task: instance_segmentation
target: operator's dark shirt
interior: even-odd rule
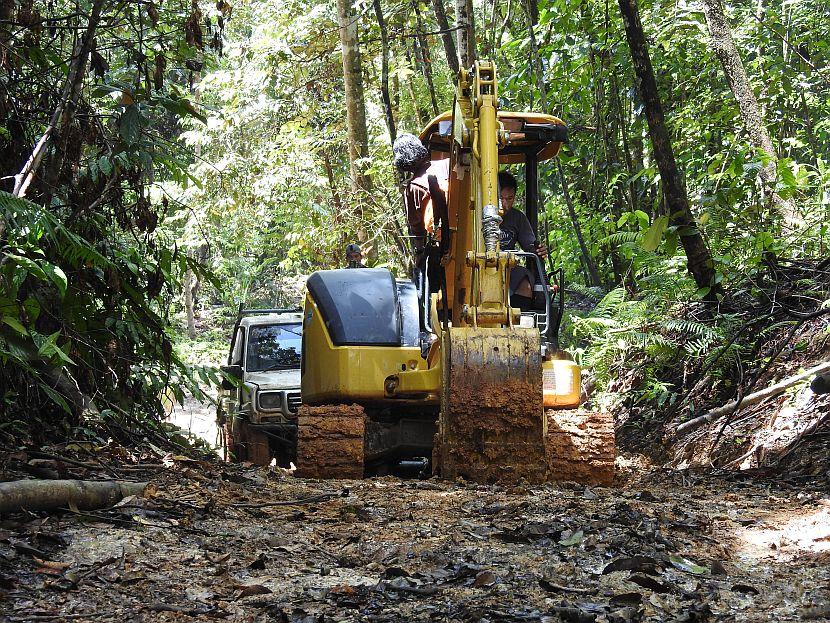
[[[514,208],[512,208],[503,214],[503,218],[500,228],[500,248],[505,251],[516,250],[517,243],[524,251],[529,252],[535,251],[535,246],[536,238],[528,219],[524,213]]]

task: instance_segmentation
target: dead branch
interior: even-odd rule
[[[48,125],[22,170],[15,176],[15,182],[13,194],[18,197],[24,197],[28,188],[36,173],[46,152],[52,135],[56,129],[65,126],[70,120],[75,111],[81,91],[81,87],[85,74],[88,58],[92,48],[95,33],[101,18],[101,12],[104,4],[103,0],[96,0],[93,4],[86,30],[74,48],[67,80],[64,86],[59,102],[53,113]]]
[[[753,405],[780,394],[790,387],[816,374],[830,371],[830,362],[825,362],[805,372],[792,376],[764,389],[746,396],[741,401],[732,401],[721,407],[712,410],[679,426],[676,431],[678,437],[683,436],[725,415],[729,415],[739,407],[745,407]]]
[[[102,463],[96,463],[80,461],[63,456],[41,451],[31,450],[25,450],[29,456],[37,458],[50,459],[75,466],[93,470],[109,469]],[[135,471],[156,470],[165,469],[165,465],[148,463],[146,464],[120,465],[114,469],[118,471]]]
[[[141,495],[148,483],[141,483],[116,481],[44,480],[23,480],[0,483],[0,515],[25,510],[51,510],[63,507],[74,506],[79,509],[90,509],[105,508],[113,505],[125,497],[132,495]]]

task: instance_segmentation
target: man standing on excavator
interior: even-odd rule
[[[447,192],[449,180],[449,158],[431,161],[429,152],[418,137],[412,134],[405,133],[398,136],[393,145],[394,163],[403,180],[404,185],[403,192],[410,238],[415,252],[414,280],[422,297],[439,290],[443,284],[442,257],[449,251],[449,225],[447,215]]]
[[[429,152],[418,137],[412,134],[405,133],[398,136],[393,145],[394,165],[404,179],[404,195],[409,231],[417,257],[423,255],[429,238],[440,239],[440,231],[435,230],[436,222],[440,220],[442,210],[446,205],[446,194],[449,177],[449,158],[431,161]]]

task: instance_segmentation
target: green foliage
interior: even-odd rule
[[[342,265],[344,244],[360,240],[369,263],[406,275],[409,246],[380,97],[381,35],[370,4],[356,5],[369,133],[368,160],[359,164],[372,181],[372,192],[352,188],[335,5],[257,0],[197,4],[141,2],[104,5],[88,64],[68,113],[60,118],[24,200],[0,192],[0,408],[4,414],[0,432],[30,427],[34,413],[57,426],[77,425],[84,395],[125,436],[135,436],[136,422],[158,420],[164,412],[160,396],[213,379],[207,371],[193,371],[183,362],[215,357],[222,335],[186,342],[169,319],[182,308],[184,286],[196,293],[200,314],[212,306],[289,305],[300,301],[303,276],[316,269]],[[533,64],[524,5],[502,1],[476,5],[479,52],[497,63],[503,108],[548,112],[567,121],[571,139],[560,156],[573,205],[566,205],[557,167],[544,162],[540,170],[542,232],[554,264],[565,268],[569,291],[597,304],[591,312],[574,312],[565,328],[567,342],[605,388],[634,392],[636,399],[669,406],[681,391],[676,368],[707,369],[712,379],[728,378],[748,353],[746,340],[726,345],[743,310],[769,310],[769,300],[781,301],[775,280],[776,262],[827,257],[830,238],[830,183],[827,81],[826,0],[766,5],[763,20],[755,20],[755,4],[727,6],[729,20],[778,154],[761,153],[752,146],[696,5],[639,2],[672,142],[698,228],[710,249],[725,298],[704,323],[687,316],[708,289],[698,289],[688,275],[683,236],[668,212],[616,5],[589,0],[540,0],[535,36],[543,69],[544,103]],[[94,2],[12,2],[12,21],[0,23],[0,174],[10,191],[65,95],[77,35],[86,29]],[[412,6],[382,3],[390,41],[389,85],[397,130],[417,132],[435,113],[427,77],[431,76],[438,109],[451,109],[454,88],[439,36],[414,37],[418,24]],[[758,178],[762,168],[775,164],[775,192],[799,211],[793,223],[784,220]],[[824,301],[826,294],[814,277],[801,275],[793,282],[801,295]],[[423,31],[440,31],[429,4],[419,3]],[[589,263],[597,266],[599,284],[590,278]]]
[[[209,46],[221,48],[220,19],[205,22],[199,9],[187,3],[61,3],[35,1],[10,4],[0,29],[3,52],[0,67],[0,176],[5,182],[0,197],[0,438],[19,443],[78,432],[116,437],[134,444],[149,435],[164,442],[160,421],[166,413],[161,397],[169,391],[180,400],[185,392],[199,393],[198,383],[215,381],[212,371],[187,366],[174,351],[168,334],[170,305],[188,268],[207,279],[209,275],[176,247],[157,226],[177,209],[162,192],[163,181],[186,182],[193,158],[178,139],[181,119],[206,119],[193,102],[189,84],[194,72],[212,62],[202,36],[216,24],[219,29]],[[26,161],[34,163],[25,198],[9,193],[16,179],[24,179]],[[84,32],[93,33],[88,57],[78,53],[76,45]],[[32,158],[39,145],[47,146],[40,157]]]

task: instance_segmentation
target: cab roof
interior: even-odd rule
[[[250,315],[240,318],[239,325],[244,327],[279,324],[296,323],[301,323],[303,316],[302,312],[290,312],[286,313],[277,313]]]
[[[508,144],[499,150],[499,164],[518,164],[525,163],[528,156],[535,155],[539,162],[555,157],[559,152],[563,143],[567,141],[567,127],[563,121],[555,116],[539,113],[498,111],[498,120],[509,134]],[[452,134],[452,112],[448,111],[435,117],[423,130],[420,135],[422,141],[432,153],[433,159],[449,157]]]

